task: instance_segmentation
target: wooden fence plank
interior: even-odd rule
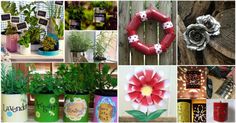
[[[144,55],[142,53],[138,52],[134,49],[132,47],[131,52],[131,64],[134,65],[143,65],[144,63]],[[131,3],[131,16],[136,15],[134,14],[140,11],[143,11],[144,9],[144,1],[135,1]],[[139,36],[139,38],[140,40],[144,41],[144,22],[139,28],[137,32]]]
[[[173,44],[169,47],[167,51],[161,54],[160,55],[160,64],[163,65],[168,65],[176,63],[173,61],[176,59],[174,55],[172,55],[176,52],[174,50],[175,44],[175,43],[171,43]],[[170,16],[171,16],[172,10],[172,2],[170,1],[160,1],[160,2],[159,6],[160,4],[159,10],[165,14],[165,15]],[[160,41],[162,37],[163,38],[165,34],[164,33],[163,28],[162,30],[162,26],[159,26],[160,32]],[[172,22],[175,21],[175,18],[172,18]]]
[[[130,63],[130,50],[128,41],[127,36],[126,27],[128,23],[129,22],[131,17],[130,16],[130,2],[126,1],[120,1],[119,4],[119,64],[122,65],[129,65]]]
[[[158,41],[159,35],[158,37],[157,29],[158,25],[156,21],[152,21],[148,20],[150,21],[145,22],[145,43],[148,44],[156,44]],[[148,65],[155,65],[159,62],[157,61],[158,59],[157,55],[153,55],[151,56],[145,56],[145,64]],[[156,8],[157,7],[156,4],[157,6],[157,1],[147,1],[145,5],[145,9],[146,9],[151,6]]]

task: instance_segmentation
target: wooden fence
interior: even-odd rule
[[[134,49],[129,47],[127,36],[126,27],[128,23],[131,19],[133,15],[137,12],[146,10],[151,5],[156,8],[163,13],[171,17],[174,27],[176,27],[176,2],[174,1],[123,1],[119,2],[119,64],[122,65],[146,65],[171,65],[176,64],[176,42],[174,41],[171,46],[172,47],[169,47],[168,51],[159,55],[157,55],[147,56],[134,50]],[[139,38],[147,44],[155,44],[159,42],[164,36],[164,32],[161,25],[160,26],[158,22],[152,21],[146,21],[146,22],[142,24],[139,28],[137,32],[139,36]]]

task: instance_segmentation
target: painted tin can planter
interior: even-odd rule
[[[226,101],[225,103],[221,102],[214,102],[214,112],[213,117],[214,115],[214,120],[220,122],[225,122],[228,118],[228,104]]]
[[[19,34],[14,34],[10,35],[6,35],[6,47],[9,52],[17,52],[17,42],[19,39]]]
[[[104,90],[103,92],[99,91],[97,91],[95,92],[94,101],[94,111],[93,122],[117,122],[117,91],[115,90]]]
[[[1,104],[2,110],[1,112],[2,116],[2,121],[5,122],[24,122],[28,120],[28,102],[27,95],[25,94],[3,94],[1,95],[2,105]]]
[[[190,109],[191,105],[191,102],[189,101],[179,101],[177,104],[177,108],[178,118],[178,122],[190,122],[191,121],[190,117],[191,107]]]
[[[88,122],[89,103],[90,97],[88,94],[80,95],[76,95],[68,94],[66,95],[65,95],[64,112],[64,121],[67,122]]]
[[[53,94],[38,94],[36,95],[35,96],[35,120],[41,122],[53,122],[58,121],[59,117],[59,105],[58,96],[57,96]]]

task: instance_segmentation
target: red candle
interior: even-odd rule
[[[227,120],[228,118],[228,104],[226,101],[225,103],[221,102],[214,102],[214,120],[219,122],[223,122]]]

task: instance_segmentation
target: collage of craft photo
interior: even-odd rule
[[[0,0],[1,58],[1,106],[1,122],[105,122],[183,122],[193,123],[194,122],[206,123],[221,122],[236,122],[235,103],[235,1],[184,0],[42,0]]]

